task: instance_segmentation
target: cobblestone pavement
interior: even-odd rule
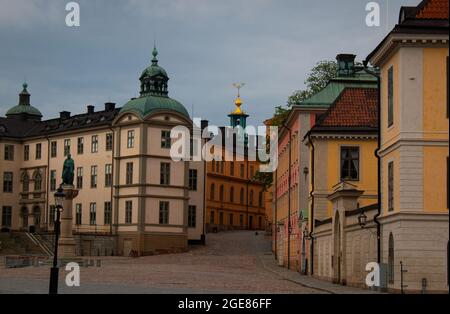
[[[270,251],[270,239],[262,234],[257,235],[253,232],[241,231],[207,235],[207,246],[193,246],[188,253],[144,257],[140,258],[108,257],[101,258],[101,267],[81,267],[81,287],[67,287],[64,282],[66,273],[64,269],[60,269],[60,293],[179,293],[183,294],[198,293],[292,293],[300,294],[309,293],[356,293],[364,291],[329,284],[318,281],[311,281],[295,272],[285,270],[278,267]],[[48,293],[49,266],[9,269],[0,266],[0,293]]]

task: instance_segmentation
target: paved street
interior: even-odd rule
[[[278,267],[270,251],[270,239],[262,234],[256,236],[254,232],[241,231],[215,234],[209,234],[207,238],[207,246],[193,246],[189,253],[145,257],[136,259],[119,257],[110,257],[102,258],[102,267],[81,267],[81,287],[67,287],[64,282],[66,272],[62,269],[60,273],[60,293],[225,293],[359,293],[367,291],[338,286],[318,281]],[[48,293],[49,266],[7,269],[0,265],[0,293]]]

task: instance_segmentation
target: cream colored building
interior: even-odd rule
[[[183,125],[192,131],[193,125],[188,113],[182,104],[168,97],[167,85],[168,77],[164,69],[158,66],[157,53],[155,48],[151,65],[144,70],[140,78],[140,97],[131,100],[120,109],[112,103],[106,103],[103,110],[97,111],[90,105],[84,114],[72,115],[68,112],[61,112],[58,119],[43,120],[39,110],[30,105],[30,97],[25,83],[18,105],[8,110],[5,118],[0,117],[0,174],[3,182],[0,196],[1,225],[4,230],[35,231],[43,235],[52,232],[54,219],[53,194],[61,182],[62,165],[69,152],[75,162],[74,186],[80,192],[73,202],[73,229],[79,255],[129,255],[132,249],[142,255],[164,252],[185,251],[188,247],[188,240],[195,242],[204,242],[204,197],[205,163],[188,161],[175,162],[170,156],[171,139],[170,132],[173,127]]]
[[[449,2],[444,0],[424,0],[416,7],[403,7],[400,12],[399,23],[368,57],[369,62],[381,69],[381,145],[379,149],[381,160],[381,215],[379,219],[381,226],[381,258],[383,263],[387,264],[389,269],[388,288],[393,291],[400,291],[403,283],[404,290],[413,292],[430,291],[448,292],[448,242],[449,238],[448,187],[449,102],[448,89],[448,77],[449,37],[448,26]],[[406,273],[401,273],[401,262]]]

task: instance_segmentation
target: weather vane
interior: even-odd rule
[[[232,84],[238,91],[238,97],[240,97],[240,89],[246,85],[246,83],[234,83]]]

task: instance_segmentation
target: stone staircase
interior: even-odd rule
[[[43,256],[51,256],[52,252],[48,247],[47,244],[45,244],[34,235],[26,232],[9,232],[5,233],[0,233],[0,238],[1,246],[0,255],[20,255]]]

